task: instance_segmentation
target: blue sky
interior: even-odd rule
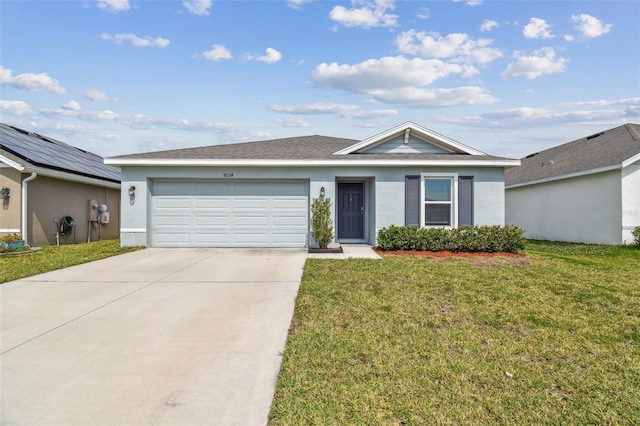
[[[401,1],[385,0],[321,1],[305,0],[273,1],[190,0],[178,1],[108,0],[37,1],[1,0],[0,5],[0,121],[56,138],[104,156],[168,149],[316,134],[363,139],[409,120],[488,153],[516,158],[629,122],[640,123],[640,1]]]

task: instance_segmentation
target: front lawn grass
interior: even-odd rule
[[[489,266],[466,259],[435,260],[429,258],[390,256],[380,261],[364,259],[342,260],[311,259],[307,261],[269,419],[271,425],[317,424],[322,425],[534,424],[640,424],[640,252],[637,248],[566,244],[530,241],[525,251],[529,261],[527,266],[492,261]]]
[[[140,249],[139,247],[120,247],[120,239],[111,239],[87,243],[56,246],[43,246],[41,250],[31,253],[7,255],[0,256],[0,283],[36,275],[42,273],[92,261]]]

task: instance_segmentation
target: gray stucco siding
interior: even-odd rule
[[[479,225],[504,225],[504,172],[503,168],[483,167],[407,167],[338,167],[334,168],[270,167],[138,167],[126,166],[122,168],[121,215],[121,245],[149,245],[148,223],[151,223],[151,196],[150,184],[155,179],[225,179],[225,174],[232,175],[229,179],[280,180],[298,180],[303,179],[309,181],[309,202],[319,195],[321,187],[325,187],[325,196],[333,200],[333,219],[336,224],[336,182],[342,180],[365,180],[366,226],[368,230],[365,241],[374,245],[377,230],[392,225],[404,225],[405,176],[431,172],[436,173],[456,173],[460,176],[474,176],[474,224]],[[132,185],[136,186],[136,197],[132,204],[128,194],[128,188]]]

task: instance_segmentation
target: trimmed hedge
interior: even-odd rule
[[[393,225],[389,227],[381,229],[378,234],[378,248],[385,250],[447,251],[458,252],[504,252],[517,253],[524,248],[526,239],[523,237],[524,229],[514,225],[500,226],[464,226],[452,229],[436,228],[424,228]]]

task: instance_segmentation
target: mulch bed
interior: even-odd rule
[[[336,248],[329,248],[325,249],[315,248],[310,248],[308,249],[308,253],[319,253],[323,254],[327,253],[331,254],[338,253],[343,253],[343,251],[342,247],[338,247]]]
[[[470,260],[474,265],[491,267],[494,266],[505,265],[527,266],[531,264],[531,260],[524,254],[519,253],[499,252],[459,252],[455,253],[450,251],[441,251],[437,252],[429,251],[403,250],[383,250],[376,248],[375,251],[382,256],[407,256],[422,257],[435,262],[442,262],[448,259],[463,259]]]

